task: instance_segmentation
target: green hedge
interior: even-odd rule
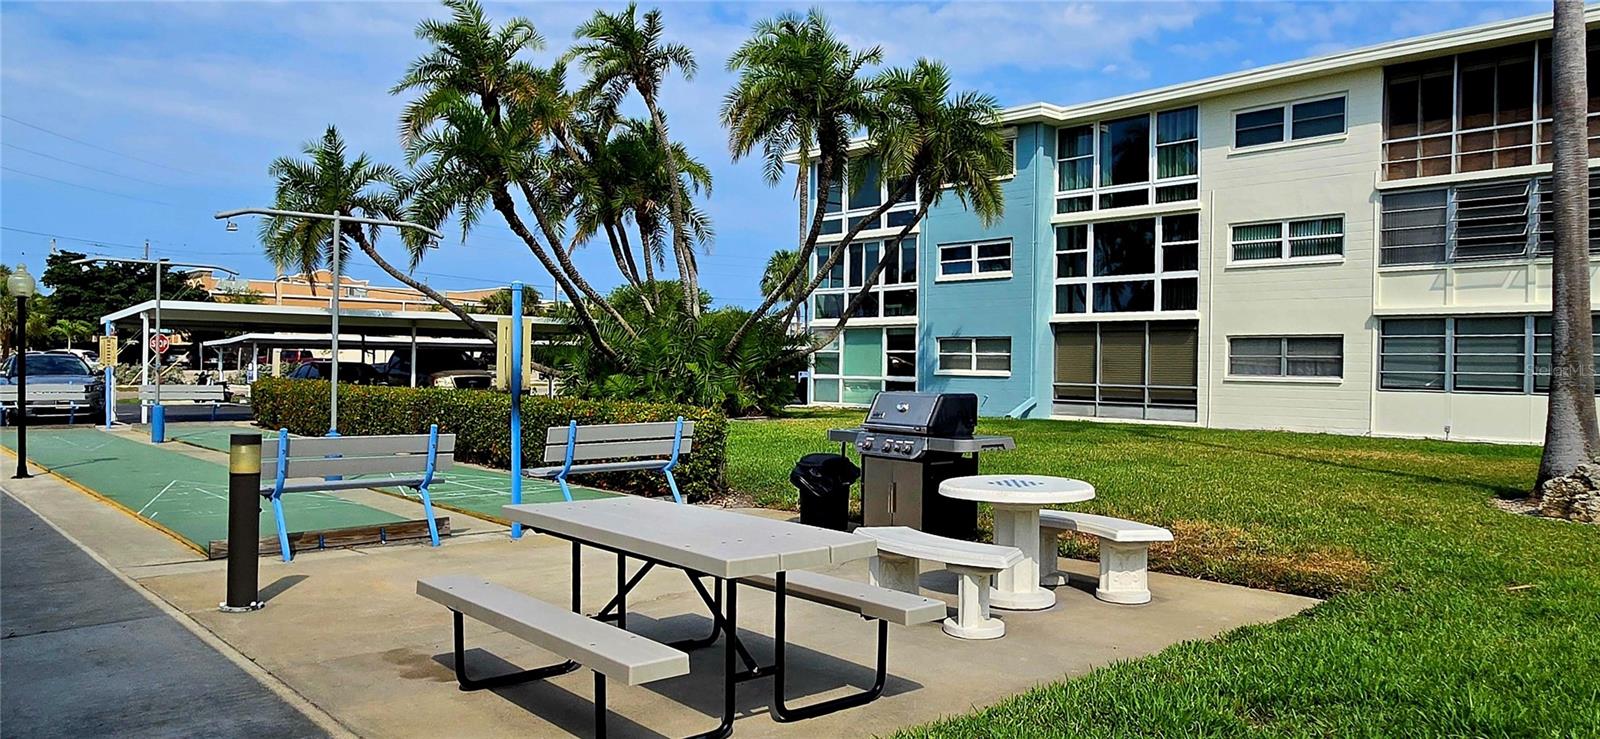
[[[493,391],[341,385],[339,433],[350,436],[425,433],[430,423],[438,423],[441,433],[456,433],[456,459],[504,469],[510,467],[510,395]],[[682,491],[690,500],[703,500],[725,490],[727,420],[719,413],[694,406],[559,398],[526,397],[522,407],[524,462],[529,467],[542,465],[544,429],[577,420],[580,425],[674,420],[678,415],[697,423],[692,451],[683,457],[674,472]],[[252,402],[258,424],[269,429],[285,428],[298,435],[323,435],[328,427],[328,382],[263,378],[252,385]],[[653,495],[665,494],[665,484],[660,473],[636,472],[592,475],[574,479],[605,489]]]

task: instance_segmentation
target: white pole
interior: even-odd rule
[[[337,436],[338,416],[338,391],[340,358],[339,335],[339,303],[342,280],[340,274],[340,252],[341,222],[337,210],[333,215],[332,245],[331,260],[333,279],[331,306],[331,347],[332,351],[329,430],[328,436]]]
[[[253,382],[259,379],[259,373],[258,348],[256,342],[252,342],[250,346],[252,359],[247,376],[248,381]]]
[[[411,327],[410,358],[409,366],[410,368],[410,387],[417,387],[417,378],[416,374],[417,370],[418,353],[417,344],[417,328],[414,321]]]
[[[142,398],[142,387],[149,384],[150,330],[149,316],[148,312],[141,312],[141,370],[139,383],[141,387],[139,394],[140,398],[140,424],[148,424],[148,408]]]

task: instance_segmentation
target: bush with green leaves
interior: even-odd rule
[[[346,436],[425,433],[430,424],[438,423],[441,433],[456,433],[456,459],[507,469],[510,463],[510,394],[481,390],[341,385],[339,431]],[[727,420],[717,412],[685,405],[559,398],[525,397],[522,404],[524,462],[530,467],[543,465],[545,429],[575,420],[581,425],[668,421],[680,416],[696,423],[692,451],[682,457],[674,473],[682,491],[691,500],[703,500],[725,491]],[[329,383],[323,381],[262,378],[251,386],[257,423],[269,429],[286,428],[294,434],[321,436],[328,430]],[[582,483],[605,489],[649,495],[664,495],[666,488],[660,472],[633,472],[583,476]]]

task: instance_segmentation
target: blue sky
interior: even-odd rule
[[[422,47],[411,32],[418,19],[444,14],[431,3],[38,3],[4,2],[0,18],[0,260],[39,271],[53,234],[63,249],[135,256],[148,238],[154,255],[224,264],[254,276],[272,276],[248,222],[229,234],[210,215],[222,209],[270,203],[266,164],[336,123],[353,149],[400,164],[394,121],[404,100],[386,92]],[[1322,3],[1054,3],[990,2],[821,4],[841,35],[854,46],[882,45],[888,64],[907,64],[922,55],[949,65],[959,88],[986,90],[1006,106],[1036,101],[1077,102],[1404,37],[1549,11],[1549,2],[1391,2]],[[719,302],[754,306],[761,269],[773,249],[792,245],[796,215],[791,186],[769,187],[757,161],[731,162],[716,110],[732,79],[722,65],[755,20],[802,5],[663,2],[669,37],[693,48],[701,67],[694,81],[672,80],[663,92],[672,132],[715,172],[715,190],[707,205],[718,235],[703,260],[703,282]],[[513,278],[546,287],[552,280],[491,212],[463,244],[455,233],[416,270],[436,288],[465,288],[504,284]],[[532,20],[548,40],[542,63],[565,50],[575,25],[601,6],[593,3],[490,3],[496,20],[520,14]],[[605,287],[619,282],[607,248],[598,242],[580,252],[579,264],[592,282]],[[388,282],[360,255],[349,273]]]

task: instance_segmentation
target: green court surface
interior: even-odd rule
[[[505,471],[456,466],[442,473],[444,480],[430,487],[430,498],[440,507],[507,524],[500,509],[510,502],[510,473]],[[216,451],[227,452],[230,434],[251,431],[245,427],[227,428],[214,427],[174,431],[169,425],[168,439]],[[523,486],[523,503],[557,502],[564,499],[557,484],[548,481],[525,479]],[[571,485],[574,501],[608,497],[614,494],[600,490]],[[402,487],[380,487],[376,489],[420,502],[420,498],[414,489]],[[263,431],[264,436],[274,433]]]
[[[33,462],[163,529],[204,552],[210,541],[227,539],[227,466],[202,460],[183,453],[123,438],[95,429],[34,429],[28,432],[28,455]],[[326,493],[297,493],[284,499],[285,515],[290,533],[395,523],[406,519]],[[270,506],[264,505],[259,524],[261,537],[275,536],[276,528]],[[9,428],[0,433],[0,444],[15,450],[15,431]]]

